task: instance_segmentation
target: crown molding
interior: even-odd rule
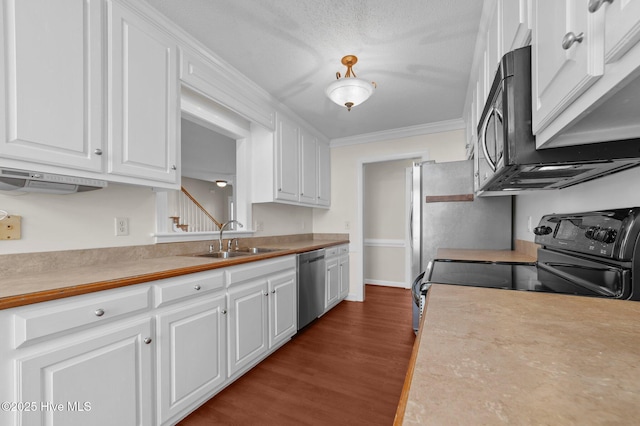
[[[465,129],[465,122],[462,118],[458,119],[450,120],[407,127],[357,135],[349,137],[332,139],[329,144],[332,148],[337,147],[397,139],[456,130],[460,130]]]

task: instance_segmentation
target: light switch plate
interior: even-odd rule
[[[0,240],[17,240],[21,239],[21,216],[14,215],[10,215],[0,221]]]

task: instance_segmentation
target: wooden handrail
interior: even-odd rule
[[[194,197],[182,186],[181,185],[181,190],[198,208],[200,210],[209,218],[214,222],[219,229],[222,227],[222,224],[215,219]]]

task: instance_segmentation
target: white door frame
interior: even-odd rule
[[[358,249],[361,256],[355,256],[355,277],[357,285],[355,287],[355,294],[350,296],[350,300],[365,301],[364,286],[364,189],[364,164],[390,161],[419,158],[423,161],[428,161],[429,157],[428,151],[420,151],[418,152],[411,152],[371,157],[362,157],[357,159],[357,209],[358,225],[356,234],[354,236],[352,246]]]

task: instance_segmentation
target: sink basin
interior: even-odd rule
[[[223,251],[219,251],[217,252],[213,252],[196,255],[198,257],[203,257],[220,258],[224,259],[249,255],[250,253],[245,252],[231,251],[233,252]]]
[[[246,247],[244,248],[239,248],[237,252],[248,254],[253,254],[268,253],[282,250],[280,249],[273,248],[251,247]]]

